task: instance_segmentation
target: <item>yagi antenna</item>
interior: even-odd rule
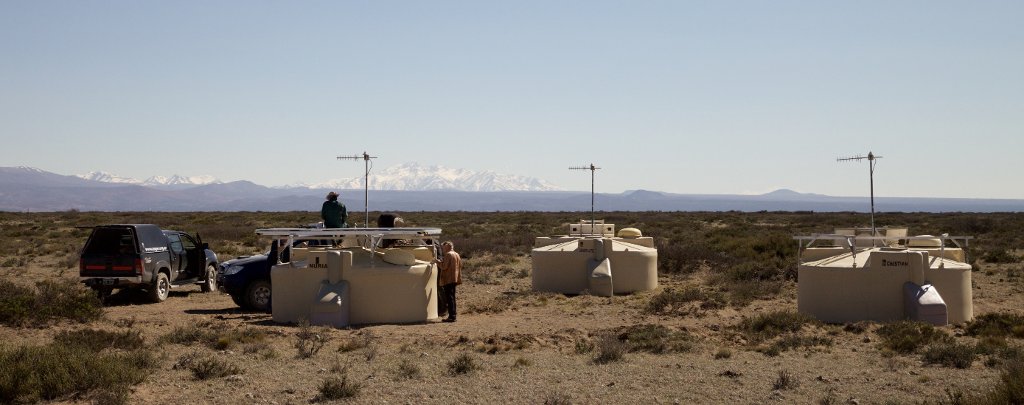
[[[371,156],[364,151],[362,155],[344,156],[338,156],[337,160],[364,160],[365,166],[364,187],[365,185],[364,196],[365,227],[369,228],[368,215],[368,177],[370,170],[370,159],[378,158],[375,156]]]
[[[851,157],[837,158],[837,161],[841,162],[846,161],[855,161],[868,160],[869,166],[869,170],[871,205],[871,222],[872,236],[877,236],[874,219],[874,206],[873,183],[873,174],[876,163],[876,160],[882,158],[882,156],[875,156],[870,150],[867,156],[859,155]]]
[[[594,211],[594,174],[596,170],[600,169],[600,168],[591,163],[589,166],[573,166],[568,168],[571,170],[591,170],[591,205],[592,220],[591,224],[592,230],[596,223]]]

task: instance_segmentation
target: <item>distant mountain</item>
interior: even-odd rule
[[[101,171],[95,171],[82,175],[74,175],[77,177],[88,180],[100,182],[123,184],[142,184],[142,182],[136,179],[128,177],[124,177]]]
[[[370,190],[447,190],[470,191],[557,191],[562,189],[541,179],[515,175],[501,174],[490,171],[476,171],[452,168],[437,165],[425,166],[414,163],[407,163],[370,173]],[[318,189],[364,189],[364,177],[357,178],[335,180],[313,184],[300,184],[287,186],[291,188],[300,187]]]
[[[192,176],[181,176],[176,174],[170,177],[156,176],[150,177],[141,183],[142,185],[151,186],[194,186],[224,183],[210,175]]]
[[[193,176],[182,176],[175,174],[170,177],[158,176],[154,176],[142,181],[134,178],[121,176],[101,171],[95,171],[82,175],[74,175],[77,177],[87,180],[106,183],[149,186],[164,189],[178,189],[211,184],[219,184],[223,182],[209,175]]]
[[[364,206],[362,186],[270,188],[247,181],[223,182],[184,186],[188,181],[169,181],[158,186],[110,182],[56,174],[30,167],[0,167],[0,211],[62,211],[66,210],[99,211],[309,211],[313,221],[327,191],[341,191],[341,201],[347,205],[354,221],[359,218]],[[631,190],[616,194],[599,193],[593,196],[594,208],[600,211],[766,211],[867,212],[870,208],[868,197],[837,197],[784,190],[758,195],[720,195],[678,194],[644,190]],[[590,210],[592,197],[589,192],[571,191],[465,191],[452,188],[425,190],[376,190],[369,193],[369,210],[376,211],[550,211],[585,212]],[[991,199],[875,197],[876,212],[1024,212],[1024,200]],[[434,167],[421,170],[451,173],[461,173],[457,170]],[[486,182],[472,182],[482,188]],[[182,188],[169,188],[176,184]]]

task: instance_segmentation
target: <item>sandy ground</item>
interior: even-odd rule
[[[161,357],[161,365],[142,384],[134,387],[129,403],[155,404],[184,403],[263,404],[310,403],[317,395],[320,384],[329,377],[344,375],[362,387],[351,403],[797,403],[916,403],[946,399],[946,388],[958,388],[968,392],[983,392],[996,382],[999,372],[978,360],[968,370],[923,365],[919,355],[883,357],[873,324],[863,333],[845,332],[841,324],[814,327],[805,334],[831,337],[833,345],[796,349],[772,358],[757,351],[732,328],[746,316],[778,310],[796,310],[795,283],[789,283],[777,299],[756,302],[747,307],[705,311],[695,308],[687,316],[657,316],[645,314],[643,308],[657,291],[610,298],[530,293],[529,258],[520,256],[510,271],[497,271],[485,279],[467,280],[458,291],[461,309],[458,322],[403,325],[376,325],[322,330],[328,340],[324,348],[311,358],[300,358],[294,346],[300,326],[274,324],[268,314],[240,311],[226,294],[200,292],[197,285],[175,290],[167,301],[157,305],[118,296],[102,320],[90,324],[60,323],[44,329],[0,328],[0,337],[9,344],[43,344],[59,331],[87,327],[115,330],[137,329]],[[578,353],[578,342],[596,342],[605,331],[639,324],[656,324],[693,334],[695,343],[690,352],[657,354],[639,352],[625,353],[623,360],[600,365],[593,360],[596,353]],[[202,345],[159,344],[157,339],[177,329],[196,325],[212,328],[237,329],[254,328],[267,334],[265,347],[251,350],[238,346],[218,351]],[[1007,278],[1003,268],[974,272],[974,315],[996,311],[1021,312],[1023,281]],[[189,353],[225,360],[243,370],[239,375],[200,381],[174,364]],[[466,374],[452,375],[448,363],[467,353],[479,368]],[[660,278],[660,289],[700,283],[700,278]],[[773,387],[782,372],[797,383],[779,390]],[[962,331],[954,325],[942,329],[954,336]],[[354,342],[367,344],[354,350],[340,350]],[[960,342],[974,342],[971,337],[957,337]]]

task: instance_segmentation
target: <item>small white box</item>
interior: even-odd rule
[[[919,285],[909,281],[904,284],[904,294],[905,312],[908,319],[918,321],[926,322],[938,326],[943,326],[947,324],[948,320],[947,308],[945,303],[941,296],[935,287],[930,284]]]

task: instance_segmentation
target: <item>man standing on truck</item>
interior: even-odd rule
[[[322,206],[321,217],[323,219],[325,228],[343,228],[347,227],[347,210],[344,204],[338,201],[339,194],[333,191],[327,194],[326,199]]]

